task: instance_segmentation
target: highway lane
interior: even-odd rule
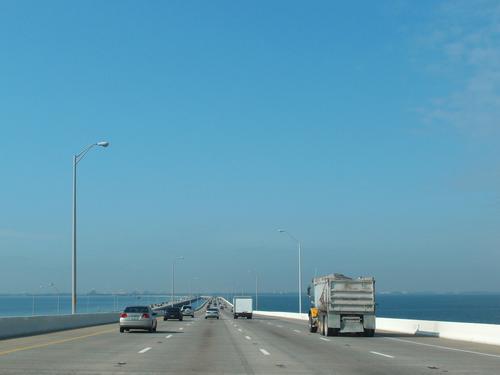
[[[220,320],[204,320],[204,312],[199,312],[193,320],[159,322],[158,332],[153,334],[140,332],[119,333],[117,324],[74,330],[23,338],[0,341],[0,374],[162,374],[166,373],[189,374],[321,374],[500,374],[500,348],[484,345],[465,343],[426,337],[419,338],[384,334],[372,338],[358,337],[326,337],[308,333],[305,323],[284,319],[257,317],[251,320],[241,319],[235,320],[225,311]]]
[[[358,361],[359,373],[410,374],[433,374],[440,373],[463,374],[500,374],[500,347],[488,345],[442,339],[434,337],[418,337],[401,334],[378,332],[376,336],[372,338],[354,336],[326,337],[308,332],[306,323],[294,320],[258,317],[254,320],[265,328],[259,329],[253,324],[249,324],[244,320],[237,320],[243,333],[251,336],[253,330],[256,337],[263,335],[262,339],[272,342],[276,342],[275,337],[283,337],[282,345],[277,348],[294,352],[298,347],[305,357],[309,357],[304,351],[321,352],[325,356],[330,355],[331,362],[338,362],[340,366],[347,365],[347,370],[357,366],[349,361]],[[340,361],[335,357],[340,355]],[[322,345],[317,345],[320,340]]]

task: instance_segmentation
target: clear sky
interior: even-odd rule
[[[500,275],[500,8],[497,1],[117,1],[11,1],[0,1],[0,292],[39,291],[39,285],[54,282],[62,291],[71,291],[71,157],[90,143],[105,139],[112,143],[108,149],[94,149],[79,165],[79,286],[80,290],[169,290],[172,258],[185,256],[178,266],[178,289],[188,290],[190,283],[202,291],[252,289],[255,271],[263,290],[295,291],[297,283],[297,250],[293,242],[275,229],[284,227],[303,242],[304,285],[313,275],[340,272],[353,276],[375,275],[379,291],[499,291]]]

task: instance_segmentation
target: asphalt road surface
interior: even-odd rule
[[[325,337],[309,333],[304,322],[276,318],[256,317],[252,320],[240,319],[235,320],[225,311],[219,320],[205,320],[203,311],[197,313],[194,319],[185,318],[183,322],[158,320],[158,331],[154,333],[141,332],[119,333],[118,324],[100,326],[41,335],[0,341],[0,374],[210,374],[452,374],[500,374],[500,347],[447,340],[431,337],[419,337],[379,333],[374,338],[360,337]]]

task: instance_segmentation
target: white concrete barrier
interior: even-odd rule
[[[233,307],[233,304],[223,297],[218,297],[221,299],[227,304],[232,307]]]
[[[423,335],[434,336],[449,339],[473,342],[496,345],[500,345],[500,325],[491,324],[467,323],[419,320],[382,318],[376,318],[377,329],[381,330],[411,334],[416,335]]]
[[[500,345],[500,325],[491,324],[469,323],[434,321],[403,319],[386,318],[376,317],[376,329],[386,331],[410,334],[412,335],[441,337],[442,338],[495,345]],[[272,317],[277,317],[307,321],[309,315],[287,312],[265,311],[254,311],[254,314]]]
[[[304,320],[308,320],[308,314],[303,314],[287,312],[264,311],[256,311],[258,310],[254,311],[254,314],[274,317],[278,317],[292,319]]]
[[[114,312],[112,313],[99,313],[85,314],[63,315],[43,316],[21,317],[10,317],[0,318],[0,339],[32,335],[63,330],[72,329],[105,324],[114,323],[119,321],[119,313]]]

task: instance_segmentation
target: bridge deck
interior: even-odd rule
[[[94,374],[98,373],[155,374],[165,373],[260,374],[440,374],[498,374],[500,367],[500,347],[446,340],[433,337],[417,337],[379,333],[374,338],[356,337],[325,337],[308,333],[305,323],[276,318],[233,319],[229,314],[223,314],[220,320],[205,320],[203,312],[199,312],[193,320],[159,322],[158,332],[153,334],[140,332],[119,333],[117,324],[66,331],[36,336],[0,341],[0,374]]]

